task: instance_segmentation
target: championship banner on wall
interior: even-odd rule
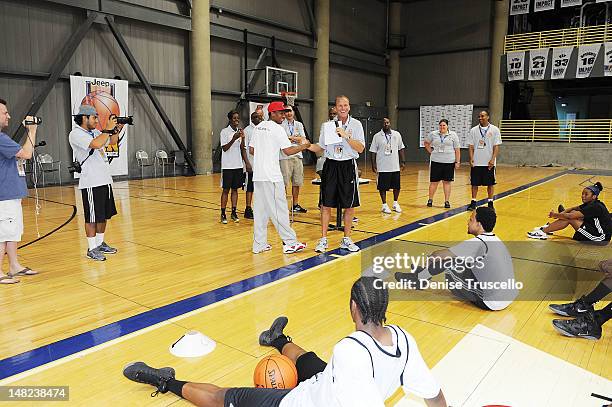
[[[473,105],[453,105],[431,106],[420,106],[420,147],[424,147],[424,137],[435,130],[439,130],[439,121],[446,118],[449,122],[449,130],[456,133],[460,142],[461,148],[468,148],[467,141],[467,137],[472,126]]]
[[[555,0],[535,0],[534,7],[534,11],[536,12],[550,10],[555,8]]]
[[[582,5],[582,0],[561,0],[561,7],[565,7],[578,6]]]
[[[588,45],[583,45],[579,46],[578,51],[578,56],[576,74],[576,78],[588,78],[591,74],[597,58],[601,44],[590,44]]]
[[[511,0],[510,7],[510,15],[514,15],[527,14],[529,13],[529,11],[531,0]]]
[[[528,80],[542,80],[544,79],[547,66],[547,62],[549,51],[548,47],[547,49],[538,49],[529,51],[530,55],[530,63],[529,67]]]
[[[608,42],[604,44],[604,76],[612,76],[612,42]]]
[[[124,80],[120,80],[99,78],[78,76],[70,76],[71,104],[71,111],[73,116],[77,113],[80,105],[89,105],[95,108],[99,118],[98,131],[104,129],[111,114],[119,116],[127,116],[128,100],[128,82]],[[119,141],[118,145],[110,145],[106,147],[106,154],[111,162],[110,166],[112,175],[128,175],[128,145],[127,140],[128,126],[123,126],[119,134]],[[78,126],[72,121],[72,127],[74,128]],[[79,173],[74,172],[75,178],[78,178]]]
[[[509,52],[507,55],[507,75],[509,81],[523,80],[525,75],[524,68],[525,51],[519,51],[517,52]]]
[[[568,68],[570,60],[574,47],[563,47],[553,48],[552,57],[552,62],[551,79],[564,79]]]

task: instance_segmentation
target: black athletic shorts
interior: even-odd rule
[[[117,214],[113,193],[111,185],[104,185],[96,187],[81,189],[85,221],[87,223],[103,223]]]
[[[430,164],[430,182],[449,181],[454,181],[455,163],[442,163],[431,161]]]
[[[244,176],[243,169],[239,168],[240,169],[222,169],[222,189],[236,189],[243,188],[244,182]]]
[[[604,234],[603,228],[599,230],[592,224],[588,223],[584,223],[575,233],[573,236],[574,240],[582,242],[589,242],[598,244],[602,245],[606,245],[610,242],[610,238]]]
[[[321,177],[321,204],[326,207],[343,208],[351,208],[360,206],[359,199],[358,180],[356,168],[356,164],[354,160],[339,161],[327,158],[325,161]]]
[[[258,406],[273,407],[278,407],[283,399],[292,389],[243,388],[231,388],[226,391],[224,402],[224,407],[254,407]],[[323,371],[327,364],[319,358],[314,352],[308,352],[298,358],[296,362],[296,366],[298,373],[298,384]]]
[[[395,190],[400,190],[400,172],[399,171],[395,172],[379,172],[377,178],[377,189],[380,191],[387,191],[392,189]]]
[[[496,184],[495,173],[495,167],[489,170],[487,166],[476,166],[471,168],[471,186],[491,186]]]
[[[244,173],[245,177],[245,181],[244,183],[246,186],[246,192],[254,192],[253,176],[253,172],[246,172]]]
[[[466,269],[463,273],[456,273],[451,270],[447,270],[445,273],[445,278],[447,282],[456,282],[460,280],[464,282],[461,289],[454,288],[449,290],[454,296],[463,301],[466,301],[471,303],[477,307],[484,310],[491,310],[484,302],[482,298],[473,291],[468,290],[466,281],[469,279],[477,281],[477,280],[473,273],[470,269]]]

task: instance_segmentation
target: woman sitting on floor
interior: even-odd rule
[[[532,231],[527,233],[528,237],[534,239],[546,240],[549,234],[556,231],[562,230],[569,226],[573,227],[575,231],[572,239],[583,242],[591,242],[605,245],[610,242],[612,233],[612,221],[608,210],[605,204],[598,199],[599,194],[603,189],[601,182],[596,182],[594,185],[585,187],[582,193],[582,200],[583,204],[572,208],[564,209],[562,205],[559,206],[558,212],[550,211],[549,217],[557,220],[549,224],[536,228]]]

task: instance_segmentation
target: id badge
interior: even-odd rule
[[[485,145],[486,145],[485,141],[481,139],[478,144],[477,148],[480,149],[484,149]]]
[[[343,147],[342,145],[335,145],[334,148],[334,153],[333,155],[335,159],[342,159]]]
[[[443,145],[440,145],[437,150],[438,153],[444,153],[445,150]]]
[[[16,162],[18,173],[19,176],[24,177],[26,176],[25,167],[25,160],[19,159],[17,159]]]
[[[387,155],[387,156],[392,154],[392,151],[391,144],[386,144],[385,147],[384,154]]]

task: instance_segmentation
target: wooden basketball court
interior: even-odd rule
[[[188,405],[170,393],[150,398],[151,388],[130,382],[120,374],[125,363],[140,359],[154,366],[174,366],[180,380],[212,382],[224,386],[251,386],[253,369],[261,357],[275,351],[258,346],[257,337],[278,314],[290,317],[287,332],[295,342],[327,359],[335,343],[354,329],[348,311],[349,288],[361,272],[363,252],[351,254],[337,250],[341,232],[329,232],[330,252],[319,255],[313,251],[320,234],[317,187],[308,182],[316,176],[308,168],[300,202],[309,212],[295,216],[293,227],[309,248],[299,254],[283,255],[278,235],[270,225],[269,238],[273,251],[256,255],[251,253],[252,221],[244,219],[225,225],[219,223],[219,175],[138,180],[115,182],[114,189],[119,215],[110,221],[105,239],[120,251],[103,263],[85,259],[86,244],[80,195],[72,186],[39,189],[40,213],[35,215],[35,199],[23,200],[26,231],[19,254],[24,264],[41,272],[39,276],[23,278],[20,284],[0,287],[0,361],[1,385],[64,385],[70,388],[70,405]],[[451,405],[505,404],[515,406],[553,405],[556,396],[573,406],[601,405],[590,392],[612,396],[612,326],[608,323],[599,342],[559,336],[550,323],[554,317],[547,306],[556,299],[544,296],[515,303],[502,312],[485,312],[461,302],[391,301],[387,322],[405,327],[416,339],[421,352],[437,376]],[[559,203],[578,204],[583,181],[594,175],[553,168],[498,168],[497,234],[504,242],[525,242],[529,250],[513,257],[516,270],[554,276],[574,268],[595,270],[599,260],[612,258],[612,247],[586,247],[571,241],[569,230],[545,242],[527,240],[525,232],[545,222],[547,213]],[[364,249],[374,249],[381,243],[399,239],[421,244],[466,239],[467,214],[463,206],[469,203],[469,170],[464,166],[455,177],[450,210],[444,210],[441,187],[432,208],[427,208],[428,170],[425,164],[409,165],[402,174],[401,214],[384,215],[380,211],[380,200],[374,182],[361,187],[361,205],[352,238]],[[179,359],[169,353],[168,347],[189,330],[198,330],[218,342],[215,351],[203,358]],[[399,392],[386,404],[391,405],[419,405],[423,402]],[[612,187],[612,176],[596,175],[597,180]],[[239,193],[239,209],[244,210],[244,193]],[[375,178],[368,169],[361,177]],[[595,284],[578,288],[585,293]],[[608,203],[606,189],[600,199]]]

